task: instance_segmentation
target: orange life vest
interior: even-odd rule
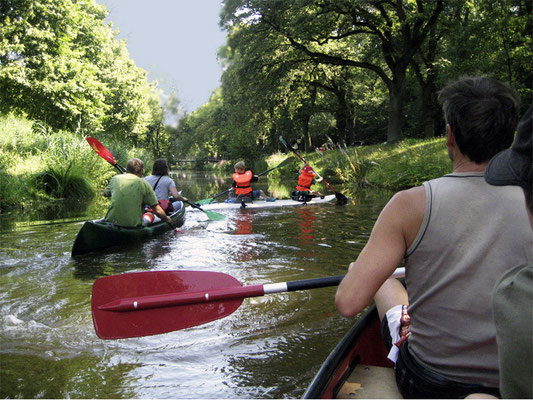
[[[250,185],[253,177],[252,171],[248,170],[243,174],[235,173],[232,175],[233,179],[236,183],[236,187],[235,192],[236,195],[247,195],[251,193],[252,189]]]
[[[312,182],[314,178],[314,173],[310,173],[303,170],[302,170],[299,177],[298,182],[298,184],[296,188],[298,191],[309,191],[311,187]]]

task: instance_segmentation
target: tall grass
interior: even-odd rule
[[[84,139],[68,132],[54,132],[37,123],[33,123],[23,118],[7,115],[0,118],[0,209],[5,209],[15,206],[28,206],[36,201],[43,202],[52,202],[62,199],[82,201],[91,199],[95,193],[95,187],[102,184],[112,176],[111,169],[93,152]]]
[[[79,200],[90,200],[95,196],[95,191],[89,181],[84,174],[79,165],[74,164],[71,160],[62,164],[58,164],[53,166],[49,166],[43,171],[35,175],[34,179],[37,187],[42,189],[46,195],[56,199],[64,199],[69,198]]]
[[[379,147],[367,155],[367,159],[372,165],[365,175],[367,182],[383,188],[403,189],[419,185],[426,181],[443,175],[452,172],[452,163],[448,157],[445,145],[445,140],[437,138],[426,140],[407,139],[394,146],[388,145]]]

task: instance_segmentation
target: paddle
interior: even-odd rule
[[[221,193],[211,198],[203,199],[198,201],[198,204],[203,205],[212,203],[215,199],[233,190],[233,187],[232,187]],[[273,170],[289,163],[293,159],[290,157],[288,157],[279,164],[278,165],[267,170],[257,175],[257,177],[263,176],[264,175]]]
[[[126,173],[125,169],[116,163],[113,156],[110,151],[105,148],[96,138],[91,137],[87,137],[87,141],[96,153],[115,167],[121,173]]]
[[[264,175],[271,171],[280,167],[284,165],[285,165],[291,161],[292,161],[292,157],[287,157],[289,158],[284,159],[281,163],[276,166],[269,169],[257,175],[259,177]]]
[[[314,169],[313,170],[318,177],[323,179],[322,180],[329,188],[334,193],[337,200],[337,203],[342,205],[347,204],[348,200],[348,198],[342,194],[338,192],[335,191]],[[280,135],[279,139],[284,146],[289,150],[293,152],[301,161],[308,165],[309,165],[296,151],[296,150],[291,147],[281,135]]]
[[[231,187],[223,192],[214,196],[210,198],[202,199],[197,202],[198,204],[203,205],[209,204],[211,203],[217,198],[224,195],[224,194],[228,193],[234,189],[235,188]]]
[[[125,169],[116,163],[113,156],[110,151],[101,144],[97,139],[89,136],[86,140],[97,154],[114,166],[121,173],[125,173],[126,171]],[[179,232],[178,228],[175,228],[170,222],[166,222],[174,232]]]
[[[196,204],[192,203],[188,200],[184,202],[190,205],[190,206],[203,212],[207,215],[210,220],[216,221],[220,221],[226,219],[226,216],[222,214],[216,212],[210,211],[206,211]]]
[[[229,275],[217,272],[179,270],[181,271],[149,271],[129,273],[104,277],[96,280],[93,286],[91,304],[93,320],[97,335],[103,339],[115,339],[136,337],[160,334],[196,326],[222,318],[231,314],[241,305],[244,298],[262,296],[266,294],[304,290],[338,285],[344,276],[336,276],[279,283],[244,286],[236,279]],[[398,268],[392,275],[396,277],[404,276],[405,272],[403,268]]]

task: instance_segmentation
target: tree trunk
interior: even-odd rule
[[[311,134],[309,128],[309,124],[311,117],[314,113],[315,104],[316,100],[317,92],[317,87],[313,85],[311,87],[310,97],[308,101],[307,106],[302,107],[303,112],[302,127],[302,135],[304,139],[305,151],[307,152],[313,149]]]
[[[353,114],[350,105],[346,100],[345,90],[339,89],[335,92],[338,103],[337,113],[335,114],[336,118],[337,133],[339,142],[345,141],[351,141],[354,133],[354,127]]]
[[[403,104],[405,88],[405,72],[402,77],[397,77],[392,83],[389,94],[389,104],[387,136],[387,143],[397,143],[402,137],[403,113]]]
[[[429,84],[424,84],[426,85],[421,86],[422,90],[422,99],[421,110],[423,121],[424,138],[433,138],[435,133],[434,128],[435,124],[433,118],[433,109],[432,94],[432,90]]]
[[[303,119],[302,122],[302,136],[304,139],[304,151],[307,152],[311,149],[312,149],[312,142],[310,134],[309,127],[310,115],[306,114]]]

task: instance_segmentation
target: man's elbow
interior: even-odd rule
[[[348,318],[353,317],[363,310],[367,306],[362,304],[356,299],[350,298],[351,297],[346,297],[341,294],[337,293],[335,299],[336,308],[340,314],[344,317]]]

